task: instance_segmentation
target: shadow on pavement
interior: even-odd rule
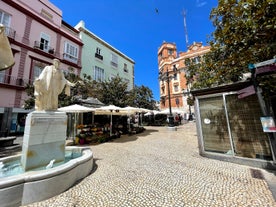
[[[152,133],[157,132],[159,131],[157,130],[151,129],[147,129],[141,133],[136,134],[128,135],[121,136],[121,138],[119,138],[112,140],[112,142],[117,143],[122,143],[134,141],[141,137],[144,137]]]

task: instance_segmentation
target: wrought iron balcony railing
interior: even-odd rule
[[[49,45],[39,41],[35,41],[34,44],[34,48],[37,49],[38,49],[51,54],[54,54],[55,52],[54,48],[50,47]]]
[[[10,38],[13,39],[15,39],[16,31],[10,27],[5,27],[5,35]]]
[[[64,59],[77,64],[78,62],[78,58],[71,55],[67,53],[63,53],[63,59]]]
[[[0,84],[3,84],[15,86],[19,86],[24,87],[27,83],[31,83],[32,81],[28,79],[19,78],[17,77],[8,75],[3,72],[0,72]]]
[[[95,53],[95,57],[101,60],[103,60],[103,56],[97,53]]]

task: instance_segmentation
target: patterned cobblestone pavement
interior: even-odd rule
[[[59,195],[47,200],[29,205],[31,207],[77,207],[91,206],[100,207],[182,207],[194,207],[276,207],[276,203],[265,179],[261,179],[253,178],[250,171],[251,167],[209,159],[199,156],[198,151],[195,123],[189,123],[179,127],[177,131],[168,131],[166,127],[148,127],[144,133],[131,136],[125,136],[112,142],[91,146],[94,154],[95,166],[93,173],[71,188],[67,191]]]

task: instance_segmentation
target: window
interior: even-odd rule
[[[126,72],[127,74],[128,70],[127,65],[128,64],[124,63],[124,72]]]
[[[104,69],[101,68],[97,66],[95,66],[94,73],[94,80],[101,82],[105,80],[104,75]]]
[[[161,88],[161,94],[164,94],[165,92],[165,87],[163,85]]]
[[[34,80],[39,77],[39,76],[43,69],[43,67],[37,66],[38,65],[34,66],[33,79]]]
[[[65,42],[64,57],[64,59],[68,60],[72,62],[77,63],[78,59],[78,47],[77,47],[74,45],[68,42]]]
[[[194,58],[193,61],[196,65],[197,64],[201,62],[201,58],[202,57],[198,56]]]
[[[101,60],[103,60],[103,56],[101,54],[101,49],[97,47],[96,50],[95,57]]]
[[[179,90],[179,86],[178,85],[174,85],[174,92],[178,92]]]
[[[111,65],[115,67],[118,67],[118,56],[114,54],[111,54]]]
[[[172,55],[173,54],[173,50],[169,49],[168,52],[169,55]]]
[[[99,54],[100,56],[101,52],[101,49],[97,47],[96,50],[96,54]]]
[[[0,23],[8,27],[10,26],[11,16],[8,14],[2,11],[0,11]]]
[[[176,74],[174,74],[173,77],[174,80],[178,80],[178,75]]]
[[[44,33],[41,33],[40,42],[39,48],[44,51],[48,52],[50,43],[50,36]]]
[[[5,71],[0,71],[0,83],[4,83],[5,77]]]

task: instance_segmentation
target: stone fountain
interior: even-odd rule
[[[16,206],[23,205],[47,199],[60,193],[71,187],[76,181],[85,177],[91,172],[93,165],[93,155],[90,148],[69,147],[65,147],[66,138],[67,116],[65,112],[57,111],[58,103],[58,96],[64,88],[68,96],[70,92],[70,86],[74,85],[64,78],[63,74],[59,69],[59,60],[54,58],[53,65],[45,67],[38,79],[34,81],[35,91],[35,111],[28,114],[26,121],[22,149],[22,155],[8,157],[0,159],[1,169],[8,165],[7,163],[18,162],[23,171],[19,174],[0,178],[0,206]],[[75,154],[81,154],[76,158],[64,163],[66,153],[74,158]],[[57,166],[53,167],[56,162]]]

